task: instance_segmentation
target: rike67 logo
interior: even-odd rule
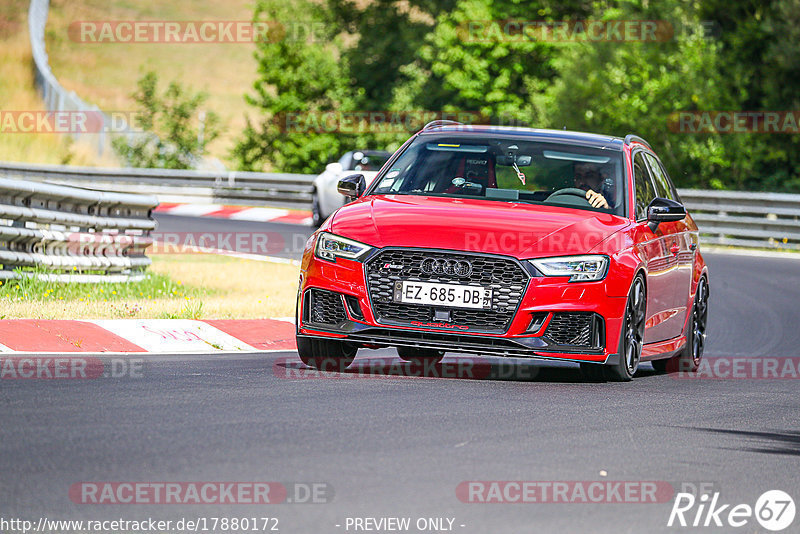
[[[762,528],[774,532],[781,531],[789,527],[794,521],[796,510],[792,497],[782,490],[770,490],[763,493],[756,501],[754,506],[744,503],[734,505],[720,502],[720,493],[703,494],[698,497],[690,493],[677,493],[668,521],[666,526],[695,527],[727,527],[738,528],[747,525],[754,518]]]

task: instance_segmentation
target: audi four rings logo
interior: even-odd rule
[[[431,258],[422,259],[421,267],[421,271],[426,274],[440,274],[453,275],[463,277],[469,276],[472,272],[473,268],[471,262],[464,260],[458,260],[448,259],[450,260]]]

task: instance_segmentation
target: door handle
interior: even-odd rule
[[[680,249],[679,245],[674,243],[670,249],[670,250],[673,255],[677,255],[679,253]]]

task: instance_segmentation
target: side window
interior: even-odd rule
[[[666,178],[670,190],[672,194],[672,198],[677,201],[682,203],[682,202],[675,186],[668,174],[664,165],[658,159],[658,163],[663,174]]]
[[[647,219],[647,209],[649,205],[656,196],[644,158],[643,153],[640,151],[634,155],[633,161],[634,183],[636,198],[636,220]]]
[[[669,180],[664,171],[659,161],[652,154],[645,154],[653,179],[656,189],[656,195],[659,197],[675,200]]]

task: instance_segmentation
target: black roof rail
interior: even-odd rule
[[[457,121],[449,120],[435,120],[428,123],[424,126],[422,130],[426,130],[440,127],[454,125],[463,126],[463,123]]]
[[[645,145],[648,148],[652,150],[652,148],[648,142],[642,138],[633,134],[629,134],[625,137],[624,142],[626,145],[630,145],[633,142],[638,142]]]

